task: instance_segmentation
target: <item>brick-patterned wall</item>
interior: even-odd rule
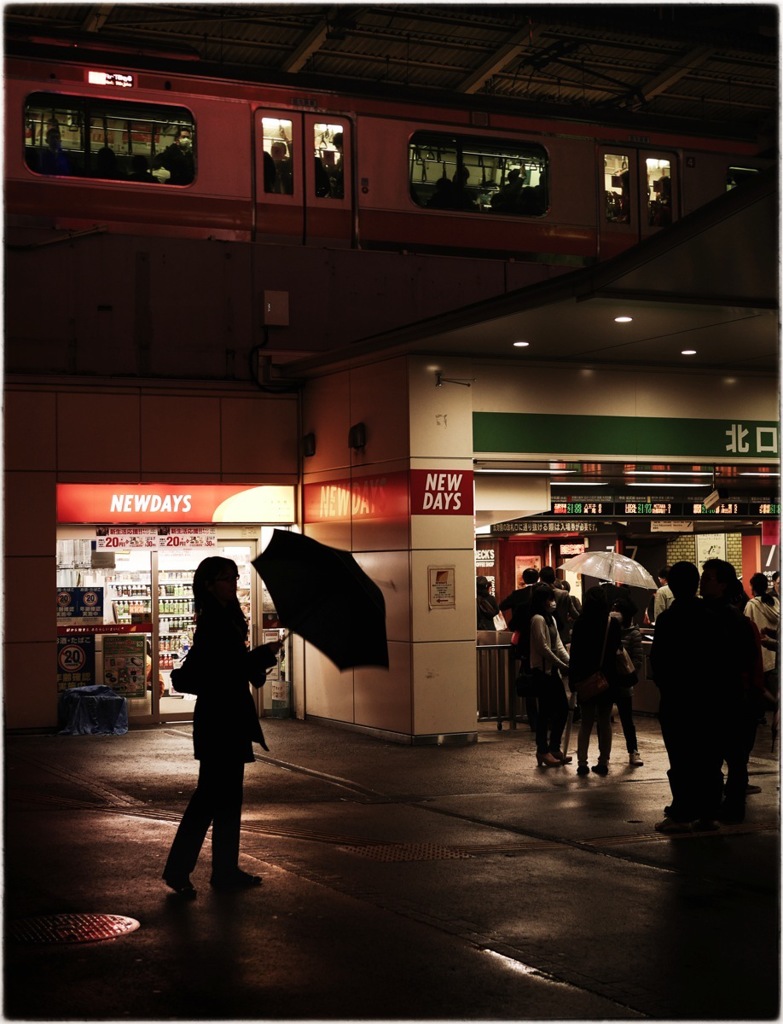
[[[696,557],[695,534],[683,534],[667,542],[667,565],[671,565],[679,561],[687,561],[696,563]]]
[[[682,534],[667,543],[667,563],[671,565],[678,561],[690,561],[697,565],[695,534]],[[742,535],[738,533],[727,533],[726,538],[726,560],[732,564],[739,575],[742,571]]]

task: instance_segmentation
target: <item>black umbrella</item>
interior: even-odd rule
[[[379,587],[364,572],[350,553],[324,545],[310,538],[294,532],[275,530],[272,539],[262,554],[252,563],[266,584],[282,625],[301,636],[316,647],[341,669],[373,665],[389,668],[385,620],[385,602]]]

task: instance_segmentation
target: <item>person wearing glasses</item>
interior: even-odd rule
[[[237,598],[238,571],[235,561],[219,556],[204,558],[195,571],[193,585],[196,625],[193,646],[181,671],[191,680],[181,687],[197,694],[193,727],[194,756],[200,763],[198,782],[178,828],[163,873],[164,882],[180,896],[193,899],[197,893],[189,878],[196,866],[207,831],[212,825],[212,870],[210,884],[216,889],[241,890],[261,884],[261,878],[241,870],[238,864],[245,764],[254,762],[253,742],[267,749],[249,683],[262,686],[268,669],[273,666],[283,641],[272,642],[249,652],[247,645],[248,625]],[[174,674],[173,685],[179,687]]]

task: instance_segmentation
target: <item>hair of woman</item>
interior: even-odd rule
[[[238,569],[236,564],[233,560],[220,556],[209,556],[198,565],[194,573],[192,584],[196,617],[197,621],[205,615],[209,616],[214,613],[220,612],[222,607],[210,589],[218,577],[223,574],[233,574],[238,576]],[[247,634],[247,623],[238,600],[235,595],[226,607],[230,617],[243,632]]]
[[[553,618],[548,606],[550,602],[554,600],[554,592],[552,587],[547,584],[538,583],[534,588],[531,597],[531,615],[539,614],[543,616],[548,624],[552,622]]]

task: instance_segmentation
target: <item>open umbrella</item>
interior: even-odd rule
[[[559,568],[573,572],[577,572],[615,583],[651,590],[657,589],[657,584],[651,574],[639,563],[627,557],[608,550],[587,551],[564,562]]]
[[[361,568],[349,552],[330,547],[298,533],[275,530],[268,546],[252,563],[266,584],[282,625],[301,636],[316,647],[341,669],[359,666],[389,667],[385,619],[385,602],[379,587]]]

